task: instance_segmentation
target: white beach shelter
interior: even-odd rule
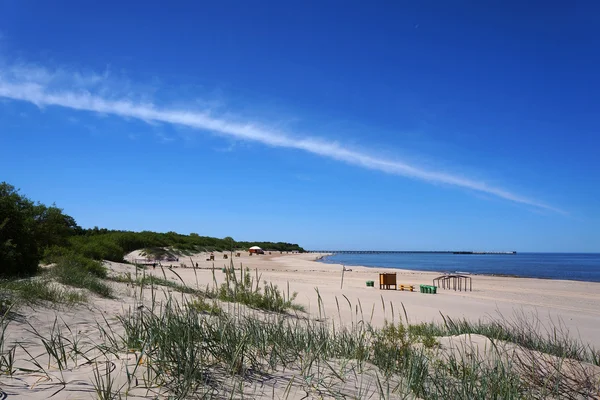
[[[249,248],[249,252],[252,253],[257,253],[261,254],[264,253],[262,249],[260,247],[256,246],[253,246]]]

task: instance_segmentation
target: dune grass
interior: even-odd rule
[[[450,336],[464,334],[479,334],[493,340],[499,340],[516,344],[524,348],[555,356],[589,363],[600,367],[600,352],[571,336],[566,326],[560,321],[553,323],[551,327],[543,327],[537,315],[526,315],[516,311],[510,319],[500,315],[496,318],[485,321],[472,321],[465,319],[455,319],[442,315],[444,323],[438,324],[431,323],[414,325],[409,328],[420,335],[439,336]]]
[[[192,300],[188,303],[188,307],[193,310],[203,313],[213,315],[219,315],[223,312],[221,308],[215,301],[210,302],[203,298],[199,297]]]
[[[597,378],[582,370],[574,377],[561,370],[561,358],[549,364],[555,369],[553,378],[548,380],[547,369],[533,369],[524,364],[526,357],[507,361],[499,349],[496,356],[483,361],[479,354],[466,351],[459,354],[440,351],[431,331],[400,322],[387,324],[382,328],[377,328],[357,318],[350,326],[336,327],[316,320],[295,318],[282,314],[268,314],[258,317],[254,314],[239,311],[199,317],[194,305],[188,301],[179,302],[170,297],[165,304],[154,304],[143,314],[131,312],[119,318],[125,333],[114,352],[119,352],[119,347],[137,349],[156,378],[155,385],[166,388],[177,398],[196,396],[216,397],[223,388],[215,387],[215,382],[221,382],[227,377],[236,377],[241,381],[259,377],[276,375],[282,371],[292,371],[297,383],[290,383],[294,390],[316,396],[347,397],[361,398],[369,393],[373,396],[383,398],[469,399],[504,399],[583,398],[599,388]],[[557,339],[548,336],[546,347],[550,348]],[[239,396],[243,395],[243,389],[230,387]],[[370,375],[373,379],[364,381],[355,377]],[[427,347],[428,337],[434,340],[433,345]],[[117,338],[110,343],[119,343]]]
[[[0,281],[0,289],[5,295],[3,302],[5,309],[14,305],[25,304],[38,304],[42,302],[46,302],[56,304],[73,304],[87,301],[87,296],[83,293],[62,287],[46,277],[32,278],[17,280],[10,280]]]
[[[125,398],[132,389],[141,388],[156,397],[157,391],[170,398],[279,398],[298,397],[315,398],[532,399],[563,398],[568,399],[591,398],[600,392],[600,375],[587,364],[597,365],[598,351],[569,336],[560,325],[544,331],[535,316],[473,322],[445,317],[442,324],[409,324],[406,310],[382,327],[373,326],[363,315],[360,303],[355,306],[346,298],[352,317],[344,324],[339,301],[337,316],[325,317],[323,303],[317,289],[318,316],[288,314],[288,310],[301,308],[294,303],[296,295],[281,291],[248,270],[225,270],[225,282],[203,291],[165,279],[146,275],[111,278],[140,286],[134,291],[135,305],[118,317],[116,324],[105,319],[96,324],[103,342],[86,342],[89,348],[82,348],[81,339],[62,321],[56,320],[50,332],[39,332],[30,324],[30,330],[45,349],[45,354],[33,355],[27,352],[28,347],[16,344],[6,347],[5,332],[8,321],[0,315],[0,373],[15,373],[15,351],[25,351],[32,366],[26,370],[45,374],[43,359],[61,370],[74,367],[79,361],[94,365],[92,384],[99,399]],[[470,348],[467,340],[460,351],[451,351],[440,346],[440,336],[479,334],[490,338],[492,345],[484,350]],[[50,301],[56,294],[44,294],[41,286],[48,281],[30,280],[2,284],[31,298],[43,298]],[[134,353],[134,365],[125,366],[126,382],[117,387],[115,360]],[[165,291],[166,299],[160,302],[155,292],[162,287],[168,287],[189,296],[176,296]],[[503,341],[518,344],[519,352],[512,356],[502,346]],[[57,264],[51,276],[69,272],[73,266]],[[216,300],[229,302],[223,310]]]
[[[401,320],[387,323],[381,328],[371,326],[356,314],[349,325],[336,326],[324,319],[299,318],[286,314],[274,313],[260,314],[238,306],[236,310],[209,312],[213,305],[187,297],[178,300],[171,296],[161,303],[152,294],[146,297],[153,300],[142,310],[132,309],[118,318],[118,326],[98,323],[105,342],[96,346],[101,352],[80,349],[70,330],[58,326],[58,319],[47,337],[35,331],[37,338],[43,343],[49,363],[63,369],[76,364],[77,353],[83,362],[95,365],[92,383],[99,398],[119,398],[136,388],[152,391],[159,389],[172,398],[255,398],[265,394],[265,387],[280,379],[285,390],[276,397],[386,398],[467,399],[505,399],[588,398],[594,396],[600,388],[597,376],[582,368],[572,375],[573,365],[565,370],[560,366],[568,360],[558,357],[543,369],[535,366],[535,353],[524,348],[525,356],[507,360],[500,349],[488,349],[499,357],[483,358],[476,352],[450,352],[441,350],[437,344],[426,346],[434,328],[407,324]],[[127,381],[117,388],[114,364],[108,359],[134,351],[136,364],[126,370]],[[4,351],[4,334],[0,338],[0,372],[14,371],[14,347]],[[31,370],[43,371],[40,355],[32,358],[34,365]],[[557,338],[546,337],[546,347],[550,349]],[[148,286],[145,290],[156,291],[158,287]],[[85,354],[98,354],[92,360]]]
[[[139,287],[150,286],[161,286],[169,288],[181,293],[192,294],[203,294],[204,292],[185,285],[167,279],[145,274],[136,278],[129,273],[122,275],[112,276],[106,279],[116,282],[131,284]]]
[[[87,289],[92,292],[102,297],[108,298],[112,298],[112,290],[110,286],[100,278],[107,276],[104,267],[98,268],[96,261],[88,260],[92,263],[86,264],[83,260],[68,258],[57,259],[56,265],[51,269],[51,275],[59,282],[65,285],[74,287]]]
[[[226,279],[218,288],[207,290],[207,294],[212,297],[215,297],[222,301],[245,304],[250,307],[262,310],[282,313],[291,310],[305,312],[304,306],[294,303],[298,293],[290,293],[288,284],[287,292],[280,290],[277,286],[265,281],[260,286],[261,278],[256,269],[254,278],[248,269],[240,267],[238,276],[231,261],[231,266],[225,269]]]
[[[72,304],[86,302],[88,297],[84,292],[70,289],[64,286],[86,289],[103,297],[112,297],[112,289],[102,280],[106,275],[106,269],[98,262],[73,253],[54,256],[52,260],[54,264],[49,270],[37,277],[0,281],[0,290],[2,294],[0,301],[0,312],[4,311],[14,305],[26,304],[30,305],[45,302],[56,304]]]

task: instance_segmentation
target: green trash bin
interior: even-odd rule
[[[437,292],[437,287],[429,285],[420,285],[420,291],[421,293],[430,294],[436,294]]]

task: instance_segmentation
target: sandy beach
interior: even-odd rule
[[[369,319],[373,308],[373,324],[379,325],[392,318],[390,302],[393,306],[396,316],[403,315],[402,303],[406,309],[411,322],[441,321],[441,314],[456,318],[465,318],[475,320],[502,315],[510,319],[514,314],[537,315],[542,322],[563,322],[571,334],[596,347],[600,347],[600,283],[476,275],[472,275],[473,291],[438,290],[436,295],[419,294],[418,284],[432,284],[432,280],[441,274],[436,273],[384,268],[352,267],[344,275],[344,283],[341,289],[342,265],[315,261],[326,254],[279,254],[252,256],[242,252],[241,257],[233,257],[235,269],[242,267],[260,271],[262,279],[272,282],[282,288],[287,288],[288,282],[291,291],[298,293],[297,301],[306,306],[310,313],[318,313],[316,288],[318,288],[327,316],[338,316],[336,297],[340,303],[340,309],[344,314],[341,320],[345,320],[355,313],[355,307],[360,299],[365,319]],[[378,286],[378,274],[396,272],[398,283],[417,285],[416,292],[386,290],[380,290]],[[191,258],[202,270],[197,271],[200,285],[212,284],[212,262],[206,260],[206,253]],[[215,253],[216,280],[221,283],[224,278],[221,268],[229,264],[230,260],[224,260],[222,253]],[[190,285],[196,284],[192,268],[176,268],[177,273]],[[366,280],[375,280],[375,288],[366,287]],[[190,258],[180,258],[181,262],[190,266]],[[344,295],[348,298],[354,309],[351,313]],[[386,305],[385,314],[382,305],[382,297]]]
[[[225,281],[225,275],[221,269],[232,261],[237,271],[242,266],[258,273],[261,280],[271,282],[284,290],[298,293],[296,302],[304,306],[307,312],[303,318],[324,320],[337,325],[349,325],[363,319],[375,326],[383,326],[384,322],[404,318],[404,307],[411,323],[419,322],[442,321],[442,314],[449,317],[477,320],[503,316],[509,319],[516,315],[539,319],[542,323],[567,327],[572,336],[580,338],[584,343],[600,348],[600,283],[479,276],[473,276],[473,290],[469,292],[439,289],[436,295],[396,290],[380,290],[377,284],[378,272],[396,272],[400,284],[431,284],[437,273],[357,267],[344,273],[343,289],[341,287],[342,266],[315,261],[323,254],[270,254],[250,256],[242,252],[240,257],[225,259],[223,253],[215,253],[215,262],[207,261],[208,252],[186,257],[180,257],[179,262],[162,262],[163,268],[149,266],[140,273],[164,277],[178,284],[183,280],[188,287],[203,288]],[[56,332],[56,322],[82,348],[89,347],[91,353],[97,353],[96,345],[106,339],[97,327],[119,331],[118,317],[131,309],[143,307],[144,302],[135,297],[136,288],[123,283],[111,282],[116,294],[114,299],[94,298],[87,304],[68,308],[26,307],[15,313],[5,332],[5,347],[16,342],[22,344],[16,349],[17,366],[27,369],[36,356],[46,370],[46,374],[18,372],[13,377],[5,376],[0,377],[0,389],[11,398],[45,399],[56,393],[53,398],[97,398],[94,382],[94,373],[98,374],[98,365],[84,360],[68,360],[66,368],[59,368],[44,352],[40,337]],[[124,354],[107,355],[115,370],[114,387],[124,387],[129,373],[139,362],[135,354]],[[123,263],[106,262],[111,275],[135,274],[135,266]],[[133,388],[127,391],[129,399],[149,397],[147,389]],[[276,394],[275,398],[285,398],[281,384],[274,383],[267,389]],[[182,296],[169,288],[157,294],[158,302],[170,294]],[[376,281],[375,288],[365,286],[367,279]],[[303,392],[294,393],[289,398],[302,398]],[[135,252],[128,256],[132,260],[141,257]],[[319,309],[319,295],[323,303]],[[192,263],[198,266],[196,270],[191,267]],[[254,386],[251,393],[258,393]],[[90,353],[84,353],[85,357],[91,357]]]

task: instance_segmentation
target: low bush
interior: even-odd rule
[[[75,252],[71,249],[55,247],[46,252],[45,257],[46,262],[50,263],[54,263],[64,268],[76,268],[92,274],[99,278],[107,278],[107,269],[103,266],[101,262],[97,261]]]
[[[56,264],[52,269],[51,273],[59,282],[69,286],[87,289],[103,297],[111,298],[112,294],[112,290],[110,286],[101,280],[102,277],[106,277],[106,269],[100,263],[77,254],[72,254],[74,255],[62,257],[56,260]]]

